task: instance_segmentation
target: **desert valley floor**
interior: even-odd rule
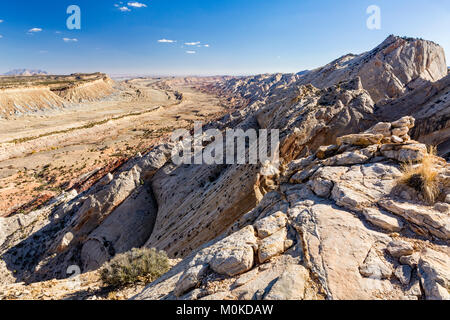
[[[155,78],[129,80],[116,84],[117,91],[103,100],[75,104],[68,108],[42,111],[37,114],[23,115],[0,119],[0,199],[0,216],[6,216],[14,212],[22,212],[38,206],[61,191],[69,189],[76,185],[80,188],[94,176],[99,177],[114,169],[139,152],[144,153],[178,128],[190,128],[194,121],[208,121],[224,114],[233,106],[230,102],[214,94],[195,89],[196,85],[204,85],[216,79],[196,79],[194,84],[187,79]]]

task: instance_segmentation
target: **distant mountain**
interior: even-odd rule
[[[48,73],[46,71],[40,70],[19,69],[16,69],[3,74],[6,76],[25,76],[44,75],[48,75]]]
[[[310,70],[304,70],[299,72],[298,71],[297,75],[300,76],[304,75],[310,72]]]

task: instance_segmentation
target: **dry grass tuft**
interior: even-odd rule
[[[102,267],[100,271],[101,278],[104,284],[113,287],[122,287],[138,283],[150,283],[157,279],[167,272],[170,268],[169,260],[165,252],[154,249],[132,249],[131,251],[118,255]]]
[[[436,148],[430,147],[429,151],[420,164],[416,165],[410,163],[402,166],[402,177],[398,180],[399,184],[406,185],[414,189],[421,194],[422,194],[425,200],[432,204],[434,204],[440,193],[440,183],[438,173],[434,168],[439,159],[436,155]]]

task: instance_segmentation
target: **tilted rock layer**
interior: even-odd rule
[[[14,77],[0,78],[0,117],[5,117],[25,115],[47,110],[58,109],[72,104],[98,100],[110,95],[114,92],[114,81],[104,74],[92,74],[90,75],[52,76],[39,76],[26,78],[20,77],[18,78]]]
[[[450,238],[450,205],[438,202],[433,207],[412,199],[416,195],[414,190],[400,192],[397,187],[402,173],[399,158],[403,161],[419,161],[427,155],[427,150],[420,143],[409,140],[396,143],[389,141],[395,128],[405,128],[405,136],[415,121],[411,117],[396,122],[379,124],[362,134],[355,134],[339,138],[341,145],[325,156],[320,152],[311,157],[291,161],[277,182],[277,189],[266,194],[257,207],[246,214],[222,235],[192,253],[166,275],[146,288],[136,299],[370,299],[448,299],[450,260],[447,243]],[[435,170],[443,180],[450,171],[450,167],[437,157]],[[382,149],[391,144],[396,146],[395,151],[384,156]],[[363,140],[372,136],[379,136],[379,141]],[[382,128],[389,128],[382,134],[374,134]],[[405,152],[410,149],[415,149],[417,153]]]

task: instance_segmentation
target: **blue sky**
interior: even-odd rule
[[[2,0],[0,7],[0,74],[16,68],[43,69],[52,73],[90,72],[99,71],[115,74],[142,74],[163,75],[252,74],[270,72],[296,72],[321,66],[346,53],[359,53],[369,50],[379,44],[390,34],[423,38],[437,42],[446,49],[448,65],[450,60],[450,1],[446,0],[321,0],[134,0],[121,2],[112,0],[24,0],[6,1]],[[81,8],[81,30],[68,30],[66,26],[67,7],[74,4]],[[366,10],[369,5],[378,5],[381,10],[381,30],[369,30],[366,26],[367,15]],[[173,42],[157,42],[162,39],[177,41]]]

